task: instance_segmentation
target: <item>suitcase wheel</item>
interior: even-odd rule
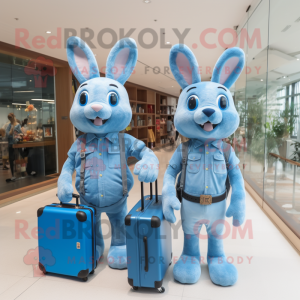
[[[134,289],[132,290],[138,290],[138,287],[136,286],[131,287]]]
[[[90,274],[94,274],[95,271],[93,269],[90,273]]]
[[[85,283],[88,279],[88,277],[85,277],[81,279],[84,281]]]
[[[165,288],[163,287],[161,287],[157,289],[159,293],[164,293],[165,292]]]

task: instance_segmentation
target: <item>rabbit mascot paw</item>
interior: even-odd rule
[[[132,118],[132,112],[127,91],[123,85],[130,76],[133,71],[137,61],[137,47],[134,39],[126,38],[118,41],[109,54],[106,67],[106,77],[100,77],[96,59],[90,48],[79,37],[70,37],[67,41],[67,56],[70,67],[80,84],[76,93],[70,113],[70,119],[74,126],[85,134],[79,137],[72,146],[68,153],[68,157],[64,165],[58,181],[58,197],[61,202],[71,202],[73,189],[72,184],[72,174],[76,169],[76,188],[80,195],[80,203],[96,207],[96,257],[97,261],[102,255],[104,250],[104,242],[101,227],[101,213],[105,211],[111,224],[111,245],[108,254],[108,263],[111,268],[122,269],[127,268],[125,227],[124,220],[127,213],[127,196],[134,183],[133,177],[127,165],[127,158],[133,156],[140,161],[135,165],[134,172],[140,181],[147,182],[154,182],[158,177],[159,162],[153,151],[147,148],[144,143],[127,134],[118,134],[129,125]],[[121,166],[121,153],[123,153],[124,163]],[[82,168],[82,157],[85,157],[85,162]],[[127,177],[126,181],[122,175],[123,171]]]
[[[174,223],[176,219],[173,211],[181,209],[182,226],[184,233],[184,245],[182,255],[175,265],[173,270],[174,278],[181,283],[195,283],[199,280],[201,272],[200,261],[199,241],[201,226],[205,225],[207,231],[208,245],[207,259],[210,277],[213,283],[222,286],[229,286],[236,283],[238,275],[235,266],[227,262],[223,247],[223,238],[225,217],[233,217],[233,226],[239,227],[245,220],[245,194],[243,178],[238,165],[239,161],[234,152],[233,148],[222,140],[233,134],[239,125],[239,116],[237,112],[229,89],[239,76],[244,66],[244,52],[238,48],[232,48],[225,51],[218,60],[213,71],[211,82],[201,82],[198,65],[195,57],[191,50],[185,45],[174,45],[170,52],[170,67],[175,78],[182,88],[175,116],[175,126],[180,134],[190,139],[185,145],[181,144],[176,150],[170,161],[164,177],[162,196],[164,217],[170,222]],[[181,190],[182,202],[178,200],[175,187],[176,176],[182,171],[183,164],[186,168],[184,186]],[[226,212],[227,184],[230,180],[232,191],[230,204]],[[184,146],[186,160],[183,161],[184,154],[183,149]]]

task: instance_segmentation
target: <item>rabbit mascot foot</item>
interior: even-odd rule
[[[206,227],[208,239],[208,246],[207,259],[210,277],[213,283],[222,286],[229,286],[236,283],[238,275],[235,266],[227,262],[223,247],[223,237],[225,217],[233,217],[233,226],[240,226],[245,220],[245,194],[243,178],[238,165],[239,161],[234,152],[233,148],[221,140],[233,134],[239,124],[239,118],[229,88],[236,81],[244,66],[244,52],[238,48],[232,48],[225,51],[219,59],[214,69],[211,82],[201,82],[198,65],[195,57],[189,48],[183,45],[174,45],[170,52],[170,66],[173,74],[182,89],[175,116],[175,126],[179,133],[190,139],[185,145],[181,144],[176,150],[170,161],[164,177],[162,196],[164,217],[170,222],[174,223],[176,219],[173,211],[181,209],[182,226],[184,233],[184,245],[182,255],[175,265],[173,271],[175,279],[182,283],[195,283],[199,280],[201,273],[200,262],[199,239],[202,224]],[[176,196],[175,183],[176,176],[182,171],[183,164],[186,168],[185,182],[182,192],[182,204]],[[231,202],[226,212],[226,189],[227,175],[232,188]],[[185,152],[186,162],[182,160]]]
[[[133,177],[127,165],[127,157],[133,156],[140,160],[135,166],[134,171],[140,181],[149,182],[154,182],[158,176],[159,162],[153,151],[147,148],[144,143],[127,134],[118,134],[129,125],[132,118],[132,113],[128,95],[123,85],[130,76],[133,71],[137,61],[137,46],[133,39],[122,39],[113,47],[107,59],[106,72],[106,78],[100,76],[95,56],[89,47],[79,37],[70,37],[67,42],[67,55],[70,67],[80,84],[75,96],[70,113],[70,120],[76,128],[85,133],[75,141],[68,153],[68,157],[64,165],[58,181],[58,197],[63,202],[71,202],[73,189],[72,184],[72,174],[76,169],[76,188],[80,195],[81,203],[96,207],[96,260],[100,258],[104,251],[104,242],[101,227],[101,213],[105,211],[111,224],[111,244],[107,259],[110,267],[118,269],[127,268],[125,230],[124,219],[127,213],[127,196],[134,183]],[[121,165],[121,153],[125,164]],[[127,176],[127,181],[123,178]]]

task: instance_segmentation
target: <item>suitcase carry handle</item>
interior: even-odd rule
[[[79,205],[79,200],[78,200],[80,197],[80,195],[72,193],[72,197],[75,198],[76,198],[76,203],[75,207],[78,207]],[[64,203],[61,201],[60,200],[60,205],[62,205],[69,206],[67,205],[71,206],[73,206],[67,203]],[[57,193],[56,196],[58,196]]]
[[[141,211],[145,210],[144,209],[144,186],[142,181],[141,183]],[[156,200],[156,204],[158,201],[158,184],[156,179],[155,184],[155,190]],[[152,183],[150,183],[150,199],[154,198],[153,197],[152,187]]]

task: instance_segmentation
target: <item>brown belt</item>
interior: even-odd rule
[[[225,191],[222,195],[216,196],[206,195],[194,196],[188,194],[183,191],[182,193],[182,197],[187,200],[191,202],[198,203],[202,205],[211,205],[209,204],[220,202],[226,199],[226,193]]]

